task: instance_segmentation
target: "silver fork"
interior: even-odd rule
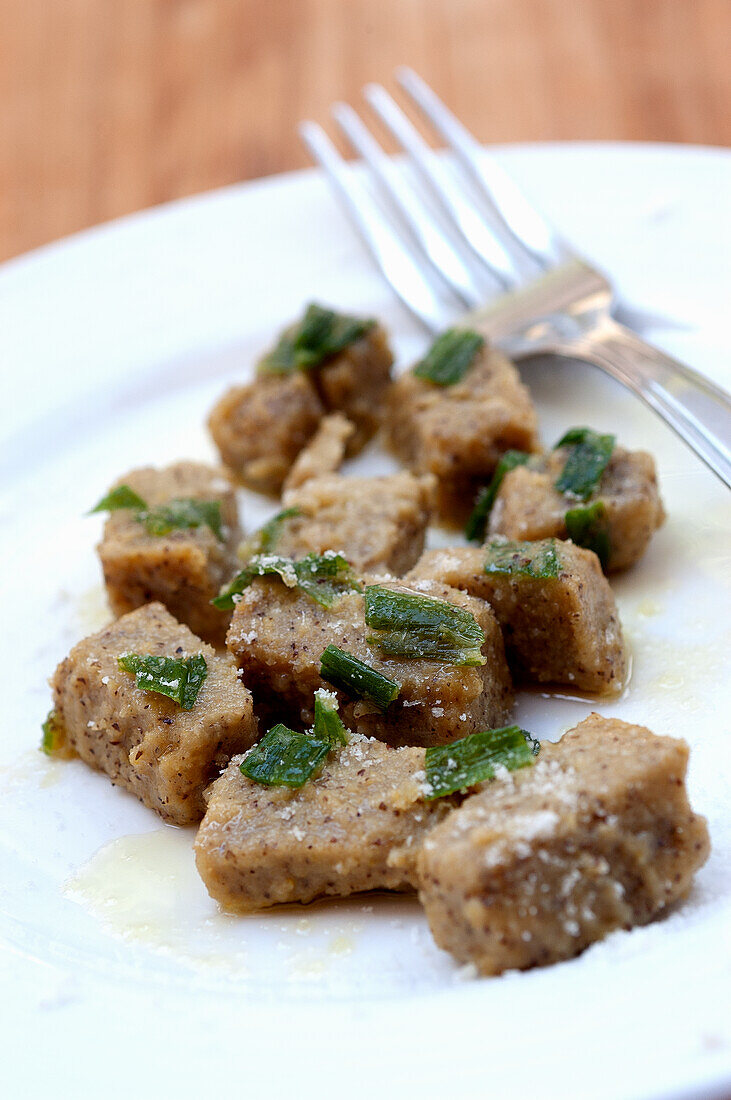
[[[453,152],[453,166],[435,154],[384,87],[369,84],[363,94],[403,149],[413,182],[384,152],[355,111],[343,102],[331,110],[342,132],[370,170],[376,186],[374,192],[364,185],[363,176],[344,161],[322,128],[311,120],[302,123],[299,131],[313,158],[321,165],[388,283],[409,309],[433,333],[457,321],[480,329],[515,359],[541,354],[555,354],[586,361],[604,370],[642,398],[726,484],[731,487],[731,396],[704,376],[648,344],[613,318],[614,293],[608,279],[573,251],[523,197],[507,175],[415,72],[405,67],[395,73],[400,86]]]

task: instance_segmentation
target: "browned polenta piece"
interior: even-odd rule
[[[689,892],[694,874],[707,858],[710,846],[705,819],[691,812],[684,781],[689,750],[683,741],[654,736],[648,729],[593,714],[554,745],[544,742],[537,763],[485,786],[432,831],[417,856],[421,898],[436,942],[462,963],[473,963],[481,974],[490,975],[569,959],[614,930],[647,923]]]
[[[361,338],[327,361],[313,375],[321,400],[328,412],[341,411],[356,429],[347,441],[346,452],[349,456],[357,454],[375,433],[381,424],[386,393],[391,383],[391,369],[393,357],[385,330],[379,325],[374,325]]]
[[[664,522],[665,514],[659,493],[654,460],[650,454],[643,451],[631,452],[616,446],[598,486],[586,504],[602,501],[605,507],[610,546],[607,572],[619,571],[631,565],[642,556],[654,532]],[[501,534],[515,540],[536,540],[548,537],[567,538],[565,516],[568,509],[576,507],[577,503],[553,487],[566,462],[566,448],[559,448],[527,466],[517,467],[506,474],[499,489],[489,520],[489,535]]]
[[[253,490],[277,495],[289,470],[299,453],[315,433],[325,410],[309,375],[298,371],[287,375],[261,375],[247,385],[233,387],[227,391],[209,414],[208,426],[223,462],[247,486]]]
[[[210,605],[210,601],[236,568],[236,549],[241,537],[234,491],[223,471],[202,464],[184,461],[161,469],[150,467],[134,470],[119,480],[118,484],[127,484],[153,509],[175,498],[220,502],[224,540],[219,539],[208,526],[172,530],[163,536],[150,535],[131,510],[114,511],[107,519],[98,549],[111,608],[119,616],[152,601],[160,600],[176,618],[206,640],[222,645],[230,617]]]
[[[422,553],[434,492],[434,479],[430,476],[418,477],[408,472],[389,476],[369,478],[343,477],[336,474],[312,478],[300,487],[285,494],[283,502],[287,508],[295,507],[300,511],[283,522],[274,549],[285,556],[300,558],[310,552],[321,553],[332,549],[342,554],[361,572],[386,572],[398,577],[413,565]]]
[[[380,425],[385,392],[390,383],[392,356],[384,329],[374,324],[357,340],[319,365],[286,373],[259,372],[250,384],[230,389],[212,410],[207,423],[223,461],[251,489],[277,495],[299,452],[309,443],[326,413],[341,412],[354,426],[346,441],[346,454],[351,455],[358,453]]]
[[[436,582],[426,586],[426,594],[464,608],[473,615],[486,636],[482,649],[487,664],[476,667],[458,667],[434,660],[387,657],[365,642],[369,631],[364,622],[364,596],[356,592],[345,594],[330,608],[324,608],[296,588],[288,588],[276,578],[256,578],[242,594],[235,608],[227,642],[264,717],[299,724],[312,725],[314,690],[329,686],[320,677],[320,657],[329,644],[336,645],[402,685],[399,696],[384,713],[365,701],[351,699],[338,691],[341,718],[349,729],[394,745],[441,744],[491,726],[501,726],[510,713],[512,693],[500,629],[488,604]]]
[[[536,414],[527,389],[521,382],[513,364],[498,350],[485,346],[477,354],[473,363],[461,381],[449,386],[440,386],[418,377],[411,370],[395,381],[390,392],[386,424],[389,443],[396,454],[416,473],[433,473],[438,479],[438,509],[444,521],[463,523],[471,509],[477,490],[489,480],[501,455],[510,448],[531,452],[537,449]]]
[[[114,784],[125,787],[164,819],[178,826],[198,822],[204,813],[203,790],[233,755],[248,749],[258,736],[251,695],[238,678],[236,666],[228,654],[218,654],[172,617],[160,603],[153,603],[126,615],[108,627],[77,644],[57,669],[51,681],[57,718],[65,730],[68,744],[88,765],[106,773]],[[207,662],[207,677],[190,712],[182,709],[176,702],[158,693],[137,689],[133,675],[120,669],[117,658],[128,653],[161,655],[180,658],[202,654]]]
[[[353,425],[343,414],[335,412],[324,417],[321,422],[317,431],[310,441],[300,452],[290,470],[283,485],[283,493],[300,488],[304,483],[313,478],[337,472],[344,461],[347,445],[355,430]]]
[[[626,675],[626,656],[618,613],[613,594],[594,553],[557,539],[535,544],[539,548],[548,545],[553,549],[558,566],[556,576],[544,577],[521,571],[485,572],[487,554],[484,548],[461,547],[427,551],[405,580],[413,584],[422,578],[439,580],[487,601],[495,613],[503,633],[508,661],[514,674],[524,680],[568,685],[583,691],[599,693],[620,690]]]
[[[258,785],[242,775],[238,766],[242,758],[236,758],[207,792],[208,807],[195,842],[196,866],[211,896],[228,909],[246,912],[280,903],[307,902],[322,896],[346,896],[359,891],[375,889],[403,890],[415,888],[415,856],[425,831],[445,816],[453,803],[448,798],[434,803],[423,802],[424,748],[394,748],[356,735],[346,747],[331,755],[320,775],[296,790]]]

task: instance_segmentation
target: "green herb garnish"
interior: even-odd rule
[[[431,789],[426,800],[434,800],[494,778],[496,767],[504,767],[511,771],[532,764],[540,748],[539,742],[517,725],[479,732],[445,745],[427,747],[426,752],[426,781]]]
[[[463,608],[435,598],[402,590],[396,590],[374,585],[365,588],[365,620],[367,625],[377,632],[367,637],[368,645],[376,645],[386,654],[409,658],[428,658],[463,666],[483,665],[487,661],[480,651],[485,639],[484,633],[472,614]]]
[[[183,710],[190,711],[195,704],[201,687],[207,676],[207,663],[202,654],[181,659],[164,656],[129,653],[118,658],[118,664],[121,669],[135,676],[135,684],[140,690],[151,691],[167,696],[179,704]]]
[[[598,557],[603,569],[607,568],[611,552],[611,546],[607,513],[605,505],[600,499],[590,504],[578,506],[567,511],[565,515],[565,520],[568,536],[576,545],[593,551]]]
[[[348,592],[359,592],[363,590],[347,559],[332,551],[327,551],[322,555],[311,553],[298,561],[273,555],[256,555],[210,603],[220,609],[229,609],[235,607],[236,599],[252,582],[257,576],[278,575],[288,588],[298,587],[317,603],[326,608],[331,608],[338,598]]]
[[[401,684],[386,677],[358,658],[334,645],[328,645],[321,657],[320,675],[323,679],[352,696],[366,699],[384,711],[399,696]]]
[[[308,306],[302,319],[283,332],[274,348],[260,360],[257,368],[258,372],[285,374],[300,370],[307,370],[318,366],[364,336],[377,323],[372,319],[363,319],[336,312],[313,303]]]
[[[322,556],[312,552],[294,564],[298,585],[305,593],[322,606],[329,608],[343,595],[349,592],[362,592],[363,586],[357,578],[349,562],[341,555],[332,551],[326,551]]]
[[[537,579],[550,579],[558,577],[561,567],[558,548],[556,539],[551,538],[537,541],[498,541],[487,543],[485,547],[486,554],[484,570],[487,574],[522,575],[533,577]]]
[[[243,540],[238,549],[238,555],[240,560],[248,562],[254,555],[269,554],[275,551],[280,537],[282,528],[286,520],[301,515],[300,507],[293,506],[279,512],[260,528]]]
[[[216,537],[223,542],[224,537],[222,529],[221,506],[220,501],[211,501],[189,498],[176,498],[157,508],[150,510],[146,502],[127,485],[122,485],[113,490],[94,507],[90,513],[127,509],[135,511],[135,520],[144,525],[149,535],[162,536],[174,529],[185,529],[208,526]]]
[[[574,428],[565,433],[554,448],[571,447],[562,472],[555,482],[555,487],[559,492],[568,494],[580,500],[587,500],[597,488],[610,459],[615,443],[615,436],[610,434],[601,435],[588,428]]]
[[[479,333],[467,329],[450,328],[437,338],[423,359],[414,367],[413,372],[416,376],[441,386],[449,386],[461,381],[472,364],[478,351],[484,346],[485,340]]]
[[[175,529],[187,529],[207,526],[221,542],[224,538],[222,529],[221,506],[219,501],[210,501],[188,498],[176,498],[154,510],[141,512],[137,517],[139,522],[143,523],[148,533],[154,536],[162,536]]]
[[[113,489],[96,504],[88,514],[92,514],[105,511],[110,512],[125,509],[132,509],[136,511],[143,511],[147,506],[145,501],[127,485],[123,484]]]
[[[299,788],[320,770],[329,753],[335,748],[346,746],[349,740],[348,733],[338,714],[338,702],[335,696],[323,689],[318,689],[315,693],[313,729],[305,733],[294,731],[281,724],[274,726],[248,755],[240,767],[241,773],[256,782],[265,785]]]
[[[65,728],[61,722],[55,709],[51,709],[42,725],[42,734],[41,749],[47,756],[64,754],[67,748],[67,740]]]
[[[313,735],[292,730],[280,723],[273,727],[249,753],[240,766],[241,773],[255,782],[267,786],[284,786],[294,789],[300,788],[320,770],[331,749],[329,742],[320,740]]]
[[[332,747],[348,744],[348,732],[338,714],[339,703],[336,697],[324,689],[316,689],[315,694],[313,735],[316,739],[327,743]]]
[[[501,456],[490,484],[480,490],[476,498],[474,507],[465,527],[465,537],[471,541],[479,542],[484,541],[488,519],[504,477],[511,470],[530,461],[532,455],[516,450],[508,450]]]

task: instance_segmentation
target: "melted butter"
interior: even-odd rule
[[[57,756],[50,757],[38,748],[34,748],[27,751],[10,764],[0,765],[0,787],[7,790],[16,790],[20,787],[31,784],[44,788],[55,786],[65,775],[65,759]]]
[[[727,645],[720,647],[716,644],[696,644],[659,637],[650,633],[643,633],[636,625],[633,629],[633,642],[642,676],[641,688],[643,700],[650,704],[655,696],[671,697],[675,706],[682,710],[694,710],[702,704],[706,688],[712,684],[722,683],[727,674],[726,663]]]
[[[728,587],[728,577],[712,579],[708,568],[713,554],[699,550],[697,531],[674,531],[672,542],[673,561],[669,574],[653,576],[644,570],[612,578],[626,640],[632,650],[634,667],[631,699],[650,708],[658,698],[672,699],[673,703],[686,711],[700,706],[704,695],[709,688],[724,681],[726,674],[726,655],[731,644],[729,624],[716,613],[725,598],[722,589]],[[678,588],[675,575],[691,568],[694,587]]]
[[[354,939],[350,936],[338,935],[331,939],[329,945],[329,950],[331,954],[338,956],[349,955],[353,952],[355,945]]]
[[[56,759],[48,759],[46,767],[41,770],[39,785],[43,790],[57,785],[66,774],[63,767],[63,763],[64,759],[70,759],[71,757]]]
[[[218,912],[196,872],[192,849],[193,831],[167,827],[152,832],[121,837],[105,845],[64,884],[64,895],[82,906],[113,935],[142,944],[164,954],[171,954],[194,965],[221,967],[240,976],[247,973],[246,952],[230,940],[232,919]]]
[[[329,960],[319,953],[314,952],[302,952],[294,956],[290,961],[288,975],[289,979],[296,982],[317,980],[323,977],[326,971]]]
[[[664,609],[663,606],[656,601],[650,598],[647,598],[640,601],[636,608],[637,614],[647,618],[656,616],[662,613]]]
[[[331,965],[338,960],[352,955],[358,943],[354,935],[337,932],[329,936],[324,944],[296,950],[290,955],[288,962],[288,978],[295,982],[313,982],[324,977]],[[310,935],[313,930],[312,921],[308,919],[298,922],[295,932],[300,935]],[[326,902],[318,904],[325,906]]]
[[[104,845],[63,886],[64,895],[84,908],[110,935],[197,968],[225,973],[226,978],[279,980],[296,984],[322,981],[356,954],[358,936],[362,929],[362,899],[314,903],[303,910],[303,906],[281,906],[274,912],[243,916],[225,914],[209,897],[195,867],[192,845],[195,830],[166,827],[154,831],[121,837]],[[383,899],[384,908],[393,904],[392,899]]]
[[[113,617],[109,608],[105,588],[101,585],[95,585],[76,597],[74,608],[79,628],[83,634],[95,633],[111,622]]]

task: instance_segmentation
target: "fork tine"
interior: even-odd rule
[[[476,308],[484,298],[467,267],[437,226],[433,218],[419,205],[417,197],[405,187],[403,179],[353,108],[344,103],[336,103],[332,109],[333,116],[353,148],[368,165],[401,219],[412,231],[435,270],[457,296],[462,305],[468,308]]]
[[[453,151],[506,231],[545,268],[567,257],[572,252],[555,231],[527,201],[499,164],[488,155],[473,136],[419,76],[411,68],[403,66],[396,71],[396,79],[425,117]]]
[[[303,121],[299,127],[300,135],[315,161],[322,167],[341,200],[348,214],[389,284],[404,303],[430,331],[437,332],[448,324],[450,314],[430,284],[422,269],[398,235],[385,220],[366,189],[361,186],[322,128],[312,121]]]
[[[510,289],[516,284],[519,271],[513,257],[490,230],[476,209],[460,195],[448,181],[441,165],[437,161],[433,152],[387,91],[382,86],[371,84],[364,89],[364,96],[410,157],[424,182],[444,213],[457,226],[466,242],[504,289]]]

